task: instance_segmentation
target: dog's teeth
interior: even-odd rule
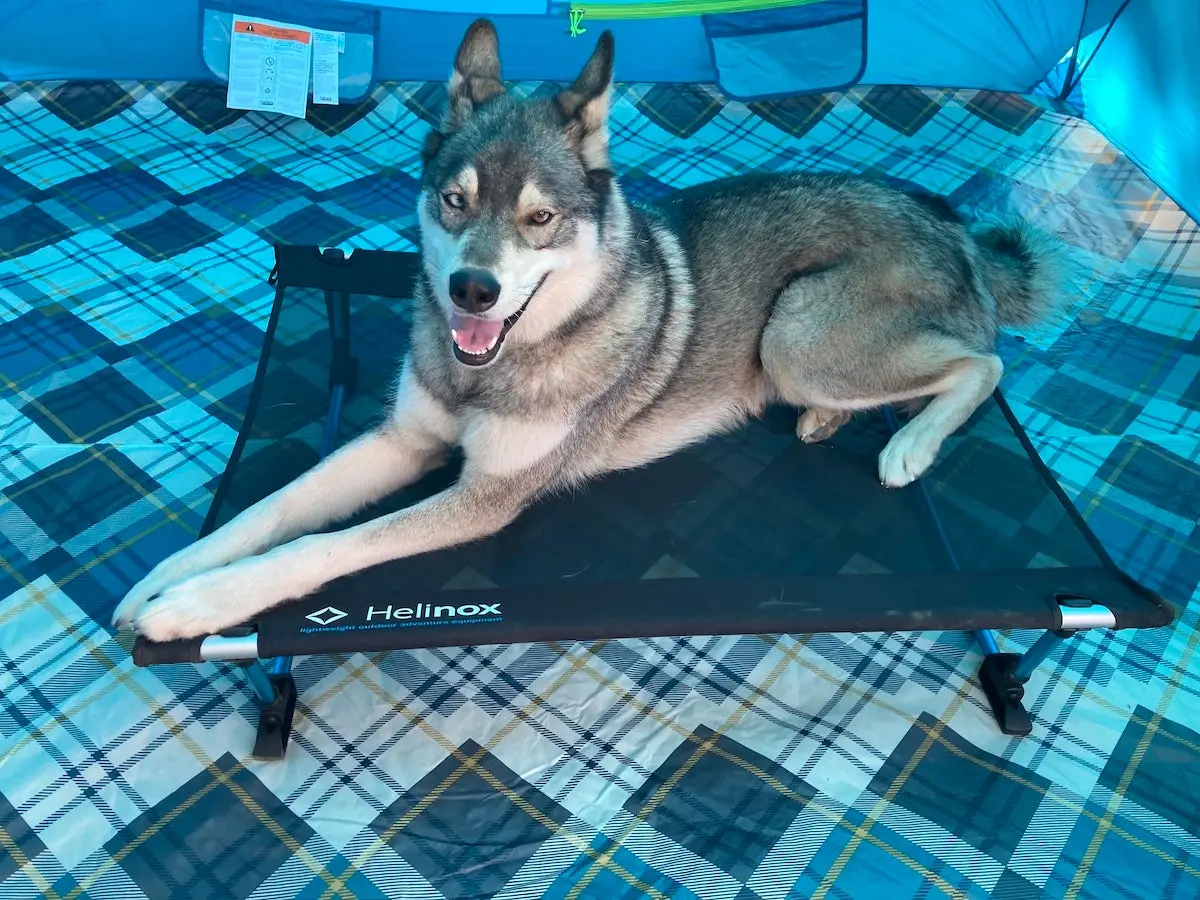
[[[487,346],[479,350],[468,349],[461,344],[459,340],[459,331],[451,327],[450,331],[453,341],[460,351],[468,355],[475,356],[482,356],[492,351],[499,343],[501,335],[497,334]]]

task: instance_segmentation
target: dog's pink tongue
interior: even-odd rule
[[[502,320],[485,320],[455,313],[451,317],[450,325],[455,343],[463,350],[472,353],[481,353],[490,348],[496,341],[503,325]]]

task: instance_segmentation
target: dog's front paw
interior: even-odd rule
[[[186,558],[187,549],[163,561],[131,588],[113,612],[112,622],[115,627],[129,626],[146,605],[170,587],[186,579],[192,572]]]
[[[143,603],[130,620],[134,630],[150,640],[157,642],[210,635],[240,623],[245,615],[243,608],[234,599],[247,588],[245,582],[237,577],[237,565],[189,578],[164,590],[154,599]]]
[[[917,430],[905,427],[894,434],[879,456],[879,476],[882,484],[888,487],[897,488],[906,486],[920,478],[933,464],[941,443],[931,439]]]
[[[258,614],[288,600],[302,597],[319,585],[320,579],[313,580],[305,564],[310,558],[301,540],[293,551],[278,550],[202,573],[168,587],[154,599],[142,604],[131,620],[133,629],[154,642],[210,635],[246,622]]]
[[[169,589],[188,580],[248,558],[252,553],[272,540],[270,532],[266,537],[252,531],[248,539],[246,527],[236,527],[236,521],[182,549],[162,561],[131,589],[113,613],[112,622],[117,627],[130,625],[148,603]],[[268,519],[260,517],[257,521],[252,520],[251,525],[262,531]]]

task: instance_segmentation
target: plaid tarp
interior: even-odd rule
[[[0,894],[7,897],[709,898],[1200,897],[1200,631],[1200,472],[1200,231],[1146,177],[1089,126],[1011,96],[889,87],[744,106],[699,87],[623,86],[616,95],[613,152],[630,194],[640,199],[749,167],[870,171],[936,190],[969,215],[1021,212],[1075,247],[1074,303],[1046,332],[1004,338],[1005,393],[1046,461],[1120,565],[1182,607],[1175,626],[1158,632],[1082,635],[1062,645],[1028,686],[1035,733],[1015,742],[998,733],[974,677],[980,657],[966,634],[748,636],[463,648],[297,661],[300,702],[286,762],[248,760],[257,710],[236,669],[222,664],[137,670],[106,624],[115,601],[157,561],[194,538],[245,410],[272,290],[265,282],[274,242],[414,249],[416,168],[425,122],[439,110],[440,86],[384,85],[358,106],[313,109],[306,123],[227,110],[217,87],[110,84],[0,86],[0,837]],[[1003,648],[1023,649],[1033,634],[1002,635]]]

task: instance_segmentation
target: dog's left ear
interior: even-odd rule
[[[456,131],[477,106],[506,91],[502,79],[497,32],[491,22],[485,19],[478,19],[469,27],[457,52],[452,73],[447,86],[448,104],[442,130],[447,133]]]
[[[581,157],[588,169],[609,169],[609,130],[608,125],[615,53],[614,40],[610,30],[601,34],[594,52],[573,84],[559,93],[554,100],[567,119],[567,134],[579,147]]]

